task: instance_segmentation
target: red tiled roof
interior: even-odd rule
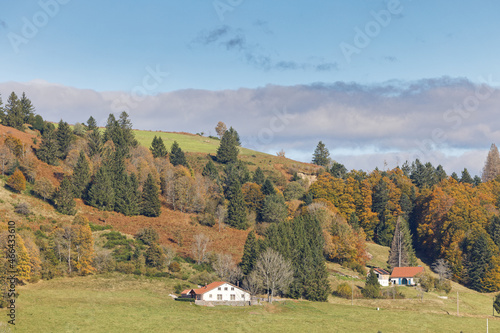
[[[182,290],[181,294],[187,294],[193,289],[187,289],[183,291]]]
[[[413,277],[419,273],[420,273],[424,271],[424,267],[395,267],[392,272],[391,277],[392,278],[406,278]]]
[[[220,281],[215,281],[217,282],[213,282],[208,285],[197,289],[194,289],[192,290],[196,293],[194,294],[203,294],[220,286],[228,282]]]
[[[379,268],[374,268],[374,271],[382,275],[389,275],[391,274],[387,271],[383,269]]]

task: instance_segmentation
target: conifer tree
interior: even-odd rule
[[[74,190],[74,194],[75,198],[82,198],[84,195],[88,185],[91,179],[90,168],[85,154],[82,149],[74,169],[72,179]]]
[[[205,166],[202,172],[202,174],[204,177],[208,177],[210,179],[214,181],[217,181],[219,178],[219,174],[214,164],[211,159],[210,159]]]
[[[36,156],[42,161],[50,165],[58,165],[58,157],[59,147],[54,130],[45,130],[42,136],[42,141],[39,147],[36,152]]]
[[[148,174],[146,181],[143,186],[142,200],[141,207],[141,214],[145,216],[152,217],[158,217],[161,213],[161,204],[159,198],[159,190],[156,184],[152,175]]]
[[[168,153],[163,141],[161,137],[154,136],[150,149],[152,153],[154,158],[162,158],[166,157]]]
[[[225,131],[223,135],[219,146],[217,152],[216,158],[219,163],[227,164],[228,163],[236,162],[238,155],[239,151],[238,147],[238,143],[233,132]]]
[[[329,165],[330,161],[330,154],[324,143],[320,140],[314,152],[312,162],[313,163],[320,166],[326,167]]]
[[[408,224],[407,224],[406,220],[399,216],[397,221],[395,230],[394,235],[389,253],[388,264],[391,268],[398,267],[417,266],[417,261],[414,249],[413,249],[411,236]]]
[[[175,140],[171,147],[170,160],[171,164],[175,166],[180,165],[182,165],[186,167],[189,167],[185,156],[184,153]]]
[[[259,167],[258,167],[255,172],[253,176],[253,182],[259,185],[263,185],[265,180],[265,176],[261,168]]]
[[[241,146],[241,141],[239,135],[236,130],[232,127],[230,127],[228,131],[231,135],[232,136],[234,141],[237,146]]]
[[[460,181],[462,183],[474,184],[474,180],[473,179],[469,173],[467,169],[468,168],[464,168],[464,171],[463,169]]]
[[[63,121],[64,120],[60,120],[58,127],[56,131],[56,136],[59,150],[58,151],[59,156],[57,156],[61,159],[65,159],[68,153],[72,138],[73,135],[70,127],[68,123]]]
[[[234,228],[241,229],[243,230],[247,228],[247,220],[246,209],[245,204],[240,182],[236,180],[231,184],[229,202],[227,216],[227,223]]]
[[[275,193],[276,194],[271,194],[266,196],[264,200],[260,214],[260,219],[265,222],[277,223],[285,220],[288,213],[288,209],[285,202],[283,195]]]
[[[258,243],[253,230],[248,233],[244,247],[244,251],[240,265],[242,270],[243,274],[248,275],[254,268],[257,261],[258,255]]]
[[[438,165],[436,169],[436,178],[437,182],[441,182],[443,180],[447,178],[447,175],[442,165]]]
[[[23,93],[20,102],[21,108],[21,112],[23,119],[23,123],[31,124],[31,126],[34,122],[35,112],[34,114],[35,109],[31,101],[27,97],[23,91]]]
[[[123,172],[118,177],[117,187],[115,193],[115,211],[119,212],[127,216],[133,216],[139,214],[140,207],[140,203],[141,195],[138,188],[139,186],[137,178],[133,172],[130,176]]]
[[[487,182],[496,178],[500,173],[500,155],[497,146],[493,143],[490,148],[483,170],[482,175],[482,182]]]
[[[1,123],[6,126],[12,127],[19,130],[23,129],[24,120],[22,112],[22,108],[20,100],[14,92],[12,92],[7,101],[7,103],[4,108],[5,115]]]
[[[367,298],[378,298],[380,295],[380,284],[376,275],[373,269],[374,268],[371,268],[369,273],[367,276],[364,289],[362,291],[363,296]]]
[[[120,115],[118,122],[118,124],[123,134],[123,137],[126,145],[130,147],[135,147],[138,145],[138,141],[135,138],[135,136],[132,127],[132,123],[130,119],[129,120],[129,116],[124,110]]]
[[[457,174],[455,173],[457,172],[453,172],[450,177],[458,182],[459,182],[459,179]]]
[[[92,157],[96,155],[100,155],[102,153],[103,145],[103,139],[99,129],[95,128],[91,131],[90,131],[87,138],[89,151],[89,156]]]
[[[94,116],[90,116],[88,120],[87,121],[87,129],[88,131],[92,131],[98,128],[97,126],[97,122],[96,121],[93,117]]]
[[[261,189],[262,193],[267,196],[267,195],[271,195],[276,193],[276,191],[272,182],[268,177],[264,182]]]
[[[76,212],[75,206],[76,206],[74,199],[73,185],[71,181],[70,177],[64,177],[59,188],[55,192],[53,200],[56,210],[61,213],[67,215],[74,215]]]
[[[470,288],[479,291],[483,291],[483,281],[488,270],[489,272],[493,253],[488,243],[489,238],[486,234],[482,233],[471,241],[471,245],[467,246],[468,250],[467,262],[466,263],[468,275],[468,284]]]
[[[114,210],[115,198],[115,193],[112,180],[108,172],[105,167],[101,167],[94,176],[89,189],[87,197],[87,202],[88,204],[101,210],[110,211]]]

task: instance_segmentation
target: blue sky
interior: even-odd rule
[[[203,95],[252,90],[253,98],[270,108],[295,110],[296,114],[309,114],[325,109],[333,126],[345,120],[336,117],[339,106],[359,111],[360,105],[347,98],[367,90],[374,102],[368,118],[376,119],[387,106],[387,86],[401,100],[417,90],[423,94],[420,100],[404,100],[404,107],[417,114],[425,103],[440,104],[438,122],[443,122],[447,109],[463,102],[475,87],[485,82],[494,89],[500,87],[500,46],[498,42],[500,2],[496,1],[293,1],[229,0],[145,1],[42,0],[38,1],[0,1],[0,92],[4,98],[16,87],[31,91],[37,111],[46,117],[67,118],[71,121],[84,121],[92,114],[113,112],[121,93],[138,98],[129,111],[136,127],[209,133],[219,120],[244,125],[239,131],[250,137],[267,127],[255,119],[245,119],[250,113],[270,115],[271,109],[257,110],[259,102],[251,109],[234,101],[226,110],[192,107],[184,103],[207,102]],[[318,140],[326,142],[335,158],[352,168],[380,168],[386,158],[396,163],[388,154],[411,154],[419,144],[383,144],[367,129],[353,128],[352,132],[344,133],[345,140],[327,132],[286,134],[286,130],[273,132],[273,139],[257,144],[255,148],[271,152],[285,149],[290,157],[308,160]],[[498,136],[494,128],[478,133],[461,128],[462,132],[476,136],[440,142],[432,148],[443,160],[436,158],[431,162],[448,164],[450,171],[458,171],[471,161],[465,154],[476,153],[479,160]],[[313,87],[324,86],[323,93],[334,94],[341,92],[343,102],[332,107],[332,100],[325,100],[324,105],[313,105],[312,99],[295,99],[283,92],[265,87]],[[182,105],[184,116],[175,124],[165,119],[165,125],[141,119],[146,115],[172,115],[176,105]],[[432,131],[445,125],[434,122],[406,130],[420,135],[416,140],[424,141],[432,137]],[[483,110],[495,110],[497,99],[487,98],[466,120],[471,120]],[[46,100],[62,94],[54,90],[77,89],[65,95],[65,111]],[[476,119],[477,127],[490,126],[492,113],[486,112]],[[90,103],[86,90],[92,91],[105,101],[98,105]],[[186,89],[195,89],[187,100],[175,93]],[[179,98],[183,103],[168,105],[172,99],[160,99],[165,94]],[[211,124],[205,126],[186,120],[200,118]],[[146,105],[143,94],[159,98]],[[386,142],[398,142],[405,139],[394,134]],[[468,167],[479,174],[482,161]],[[394,108],[394,125],[402,120]],[[296,96],[302,94],[302,90],[287,89]],[[237,109],[247,109],[246,113],[238,113]],[[48,84],[55,88],[48,94]]]

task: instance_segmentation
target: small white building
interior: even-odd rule
[[[390,273],[387,271],[381,268],[374,268],[373,270],[375,275],[377,276],[378,281],[380,285],[385,287],[389,286],[390,277]]]
[[[418,266],[420,267],[395,267],[392,272],[390,279],[392,284],[398,285],[402,285],[415,286],[417,283],[419,274],[424,273],[424,267]]]
[[[217,281],[203,287],[191,290],[189,293],[196,299],[195,304],[202,305],[239,305],[241,306],[250,304],[251,296],[249,292],[228,282],[221,281]]]

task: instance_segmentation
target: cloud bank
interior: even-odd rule
[[[416,158],[434,165],[442,164],[450,175],[453,171],[459,173],[465,167],[473,174],[480,175],[490,143],[500,143],[500,120],[497,114],[500,104],[500,90],[495,87],[496,83],[486,79],[485,84],[477,85],[465,79],[444,78],[411,82],[394,81],[370,85],[341,82],[291,86],[268,85],[262,88],[213,91],[191,89],[163,93],[153,96],[142,96],[124,110],[129,113],[135,128],[153,130],[199,132],[215,135],[214,126],[221,120],[238,131],[246,147],[274,154],[283,149],[288,157],[308,162],[318,142],[323,141],[329,149],[332,158],[346,165],[347,169],[361,169],[368,171],[386,166],[391,168]],[[15,91],[19,95],[24,91],[44,118],[53,121],[84,122],[92,115],[102,127],[110,113],[120,113],[114,107],[116,100],[134,96],[126,92],[100,92],[75,88],[39,81],[25,83],[11,82],[0,83],[0,92],[5,103],[10,92]]]

